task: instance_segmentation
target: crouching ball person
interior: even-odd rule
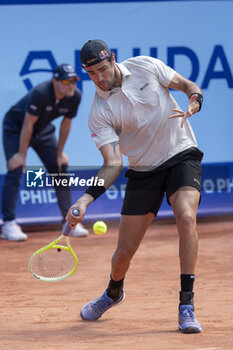
[[[27,236],[22,230],[15,220],[16,216],[15,211],[23,169],[26,161],[26,154],[29,147],[34,149],[47,169],[49,173],[66,173],[68,165],[68,157],[63,151],[64,146],[68,137],[73,119],[76,115],[81,98],[81,93],[76,87],[78,77],[73,66],[66,64],[61,64],[55,68],[52,79],[41,83],[36,86],[31,90],[6,113],[3,123],[3,142],[7,165],[8,170],[4,180],[2,191],[2,208],[3,222],[1,238],[16,241],[26,240]],[[64,190],[55,185],[55,189],[59,208],[64,219],[72,203],[71,193],[70,189]],[[79,223],[70,234],[77,237],[88,235],[88,231]],[[55,126],[50,122],[63,115],[61,123],[59,135],[58,141],[55,136]]]
[[[115,60],[114,54],[110,50],[107,44],[100,40],[89,40],[83,47],[81,51],[81,62],[95,85],[96,91],[89,117],[89,127],[94,141],[102,154],[104,163],[97,176],[105,181],[103,187],[89,187],[86,191],[68,211],[67,219],[72,229],[83,220],[87,206],[103,194],[116,179],[122,171],[122,153],[128,157],[129,167],[126,173],[128,180],[121,215],[118,243],[112,259],[111,276],[108,287],[103,294],[85,305],[81,311],[81,317],[85,320],[97,320],[110,308],[124,301],[124,280],[132,259],[138,248],[149,226],[159,210],[165,193],[168,201],[173,210],[179,235],[179,251],[181,275],[181,289],[179,297],[179,318],[178,325],[180,330],[185,333],[199,333],[202,329],[194,314],[194,297],[193,288],[198,246],[198,240],[196,226],[196,215],[200,199],[201,179],[201,161],[204,154],[198,149],[196,139],[187,119],[198,112],[201,108],[203,98],[201,89],[193,82],[186,79],[159,60],[151,57],[141,56],[128,59],[119,64]],[[188,98],[187,111],[182,111],[170,93],[169,88],[179,90],[185,93]],[[71,210],[75,207],[81,211],[78,218],[73,216]]]

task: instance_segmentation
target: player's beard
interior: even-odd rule
[[[112,81],[111,88],[108,90],[114,89],[112,88],[116,87],[117,80],[116,71],[114,68],[114,73]]]
[[[117,79],[116,72],[115,69],[111,80],[108,83],[107,81],[102,83],[97,84],[99,88],[103,90],[104,91],[111,91],[115,86],[116,88]]]

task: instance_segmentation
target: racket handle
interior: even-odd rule
[[[69,235],[71,231],[70,227],[69,226],[68,222],[66,222],[63,230],[63,235],[68,236],[69,236]],[[80,212],[77,208],[76,208],[72,210],[72,214],[75,216],[79,216]]]

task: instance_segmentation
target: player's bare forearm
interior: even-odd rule
[[[118,177],[120,174],[123,168],[123,166],[118,164],[114,165],[106,165],[102,166],[102,167],[96,175],[98,179],[102,179],[106,190],[111,186]]]
[[[177,73],[176,72],[171,82],[168,87],[172,89],[178,90],[183,92],[187,95],[188,99],[193,93],[197,93],[202,94],[202,91],[198,85],[192,81],[189,80]]]
[[[103,180],[103,185],[106,190],[111,186],[118,177],[123,169],[122,158],[120,150],[119,142],[112,142],[112,143],[102,146],[100,150],[104,160],[104,163],[96,175],[96,176],[99,180]],[[85,204],[89,205],[94,199],[91,195],[87,194],[83,195],[78,201],[82,200]]]
[[[123,168],[121,164],[121,166],[116,165],[114,166],[110,166],[104,165],[99,171],[96,176],[96,178],[103,180],[104,185],[105,189],[108,189],[111,185],[117,178],[120,174]],[[84,193],[77,201],[74,206],[80,209],[80,205],[82,207],[84,206],[85,208],[91,204],[94,200],[94,199],[90,194],[86,193]]]
[[[171,109],[173,110],[171,111],[176,113],[171,115],[170,114],[169,119],[178,118],[182,118],[181,121],[181,127],[183,127],[186,120],[188,118],[199,111],[201,107],[202,101],[202,92],[199,86],[195,83],[183,77],[180,74],[176,73],[175,74],[171,82],[168,87],[174,89],[179,90],[185,93],[187,96],[189,100],[189,104],[186,111],[183,111],[179,109]]]
[[[168,118],[179,117],[185,117],[185,118],[182,122],[181,126],[183,126],[184,122],[185,122],[186,118],[200,111],[202,101],[200,104],[196,99],[198,98],[198,95],[202,95],[202,91],[199,86],[195,83],[183,77],[180,74],[176,73],[175,74],[171,82],[168,87],[172,89],[180,90],[186,94],[189,100],[189,103],[188,108],[186,113],[183,113],[183,111],[173,109],[173,111],[179,114],[172,115]]]
[[[123,168],[122,160],[122,156],[120,150],[119,142],[116,141],[109,144],[103,146],[100,150],[104,160],[104,163],[97,175],[98,178],[104,180],[104,185],[105,189],[108,189],[114,182],[117,179],[121,172]]]
[[[111,185],[117,178],[120,174],[123,168],[122,163],[121,165],[117,164],[113,165],[103,165],[99,171],[96,176],[99,179],[103,180],[104,188],[108,189]],[[76,202],[73,207],[77,207],[80,211],[82,219],[83,217],[87,207],[94,201],[94,197],[90,194],[88,193],[84,193]]]
[[[106,191],[110,186],[111,186],[118,177],[123,169],[122,158],[120,150],[119,143],[118,142],[114,142],[103,146],[100,150],[104,160],[104,164],[103,165],[98,172],[96,176],[99,180],[103,180],[103,185]],[[91,195],[92,194],[85,193],[77,202],[87,207],[94,199]]]
[[[97,174],[96,177],[103,180],[104,189],[108,189],[111,185],[117,178],[120,174],[123,168],[122,159],[119,144],[118,142],[114,142],[103,146],[100,150],[104,160],[104,164],[103,165]],[[84,193],[69,210],[66,218],[71,228],[78,223],[82,221],[85,215],[86,209],[95,199],[92,195],[88,193]],[[77,218],[72,215],[72,208],[79,208],[80,214]]]

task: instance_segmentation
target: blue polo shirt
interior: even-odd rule
[[[26,112],[38,117],[38,119],[34,126],[33,136],[41,131],[56,118],[63,116],[70,119],[75,117],[81,100],[81,94],[80,90],[76,88],[74,96],[70,97],[66,97],[60,100],[56,100],[52,79],[41,83],[28,92],[23,98],[10,108],[5,117],[4,124],[10,129],[17,130],[21,130],[25,115]]]

